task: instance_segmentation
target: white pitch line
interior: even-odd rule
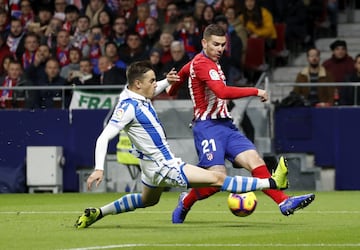
[[[317,243],[311,244],[313,243],[303,244],[254,244],[250,243],[242,244],[151,244],[140,243],[136,244],[121,244],[117,245],[99,246],[87,247],[81,248],[77,248],[61,249],[64,250],[89,250],[106,249],[123,248],[127,248],[132,247],[130,248],[155,247],[165,247],[169,248],[174,247],[192,247],[190,248],[199,247],[213,247],[217,248],[222,247],[239,247],[243,248],[256,247],[279,247],[294,248],[303,247],[308,248],[321,247],[319,248],[337,247],[341,248],[348,247],[360,247],[360,243],[355,243],[333,244],[327,244],[323,243],[315,244]]]
[[[82,212],[83,211],[0,211],[0,215],[3,214],[18,214],[16,215],[25,214],[74,214],[78,214]],[[319,211],[301,211],[301,213],[314,214],[359,214],[360,212],[360,211],[323,211],[317,210]],[[199,214],[219,214],[230,213],[227,211],[192,211],[192,213]],[[172,213],[172,211],[146,211],[136,210],[136,213],[149,214],[155,214]],[[278,214],[278,211],[258,211],[255,213],[262,214]]]

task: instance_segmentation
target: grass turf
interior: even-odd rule
[[[0,194],[0,249],[85,249],[231,249],[360,249],[360,191],[339,191],[337,192],[317,192],[315,201],[308,207],[288,217],[282,216],[276,204],[260,192],[256,192],[259,202],[256,210],[251,216],[244,218],[236,217],[228,211],[226,200],[228,193],[219,193],[208,199],[197,203],[190,212],[184,224],[171,224],[171,213],[177,203],[178,193],[174,192],[164,193],[158,205],[128,213],[114,216],[108,216],[86,229],[77,230],[73,226],[76,219],[85,207],[92,206],[101,206],[119,198],[123,194],[111,193],[103,193],[27,194]],[[291,195],[297,195],[305,192],[290,192]]]

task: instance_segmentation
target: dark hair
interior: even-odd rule
[[[250,21],[254,22],[256,27],[262,27],[263,25],[263,19],[261,7],[257,0],[255,0],[254,8],[253,10],[249,10],[246,8],[245,1],[243,1],[241,8],[241,13],[243,14],[244,18],[244,27]]]
[[[223,28],[216,24],[209,24],[205,29],[203,33],[203,38],[207,40],[208,39],[213,35],[216,36],[226,36],[226,34]]]
[[[71,13],[75,13],[80,14],[80,11],[76,5],[67,5],[65,8],[64,13],[66,14]]]
[[[134,84],[135,81],[139,79],[143,79],[144,75],[144,74],[153,69],[151,62],[149,60],[146,60],[142,61],[138,61],[133,63],[129,65],[126,72],[126,76],[128,81],[129,86],[130,85]]]
[[[91,21],[91,20],[89,16],[84,14],[81,14],[79,15],[77,20],[84,18],[88,20],[89,24]]]

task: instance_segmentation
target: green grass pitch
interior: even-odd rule
[[[304,249],[308,250],[317,249],[360,249],[360,191],[339,191],[337,192],[316,192],[316,199],[310,206],[288,217],[281,215],[277,206],[261,192],[256,192],[259,202],[255,212],[246,218],[235,217],[228,210],[226,200],[228,193],[219,193],[208,199],[197,203],[190,212],[184,224],[171,224],[171,217],[172,209],[176,206],[179,193],[175,192],[164,193],[159,204],[153,207],[138,210],[125,214],[108,216],[86,229],[77,230],[73,226],[76,219],[87,206],[101,206],[119,198],[123,194],[113,193],[96,194],[92,193],[36,194],[0,194],[0,249],[6,250],[15,249],[63,249],[67,250],[114,249],[162,249],[166,250],[185,249],[267,249]],[[289,192],[290,195],[297,195],[305,192]]]

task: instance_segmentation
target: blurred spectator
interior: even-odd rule
[[[118,10],[120,6],[119,1],[117,0],[106,0],[108,1],[104,1],[108,10],[109,10],[109,13],[111,13],[111,16],[116,16]]]
[[[200,23],[202,16],[203,10],[206,5],[206,4],[205,0],[196,0],[194,8],[194,10],[193,14],[195,19],[197,23],[197,25],[200,25]]]
[[[164,77],[162,73],[162,68],[163,66],[160,59],[161,57],[161,52],[159,49],[155,48],[153,48],[149,53],[149,59],[151,63],[154,70],[156,76],[156,80],[158,81],[164,79]]]
[[[22,66],[23,69],[27,69],[34,61],[35,57],[35,54],[39,46],[39,37],[34,33],[27,33],[24,38],[24,50],[22,50],[22,55],[20,59]]]
[[[55,17],[53,17],[50,21],[48,25],[46,27],[44,34],[41,36],[40,41],[41,44],[47,44],[51,51],[55,52],[57,45],[57,37],[58,33],[61,29],[63,22],[59,19]],[[37,33],[40,34],[42,33]]]
[[[19,48],[23,48],[24,40],[23,41],[24,32],[23,27],[20,20],[18,19],[12,18],[10,24],[10,33],[7,38],[6,42],[9,48],[11,53],[18,59],[21,58],[22,52],[17,50]]]
[[[226,17],[223,15],[219,15],[215,18],[214,23],[218,24],[226,32],[226,36],[227,40],[225,49],[223,54],[219,61],[225,75],[227,79],[227,85],[236,85],[243,84],[241,81],[243,80],[242,63],[242,46],[243,48],[242,42],[240,38],[234,30],[229,30],[229,26]]]
[[[8,37],[7,36],[10,30],[10,28],[8,14],[5,10],[0,8],[0,32],[4,37]]]
[[[8,57],[12,57],[12,55],[7,44],[6,45],[6,40],[4,36],[5,35],[0,34],[0,75],[4,74],[3,73],[3,69],[2,65],[4,58]]]
[[[80,68],[79,63],[82,56],[81,51],[77,48],[73,47],[69,49],[69,64],[68,64],[63,67],[61,67],[60,74],[60,76],[69,82],[70,82],[71,78],[72,75],[74,71],[79,71]]]
[[[50,5],[40,5],[38,9],[38,13],[36,17],[35,16],[35,21],[36,23],[40,23],[40,28],[42,29],[46,29],[46,27],[49,23],[50,21],[53,17],[53,13],[52,9]]]
[[[129,32],[126,39],[126,46],[120,48],[119,54],[121,55],[124,62],[128,65],[129,65],[133,62],[146,59],[147,57],[145,49],[142,47],[142,43],[140,35],[136,32],[132,31],[134,32]]]
[[[113,18],[110,11],[109,11],[105,9],[101,11],[98,16],[98,25],[101,27],[103,35],[107,37],[110,37],[112,31],[113,23]]]
[[[126,74],[125,70],[116,67],[114,66],[109,58],[105,56],[100,56],[98,66],[101,73],[100,78],[100,84],[103,85],[125,85],[126,83]],[[119,89],[115,89],[112,91],[119,92]],[[109,89],[105,89],[104,91],[109,91]]]
[[[298,74],[295,81],[297,83],[329,83],[334,81],[333,76],[324,67],[320,65],[320,51],[315,48],[311,48],[307,50],[307,56],[308,66],[301,70]],[[326,87],[316,87],[318,86],[310,87],[301,87],[295,86],[293,90],[296,93],[304,97],[308,104],[312,106],[328,106],[333,105],[334,99],[334,92],[335,88],[330,86]]]
[[[119,55],[119,51],[118,48],[114,42],[110,41],[105,44],[105,56],[107,56],[116,67],[122,69],[126,70],[127,66],[125,62],[122,60],[121,59]]]
[[[134,31],[135,29],[136,21],[137,17],[136,2],[135,0],[119,0],[119,9],[117,15],[118,16],[124,16],[126,20],[128,27],[129,30]]]
[[[225,15],[226,10],[229,8],[233,8],[235,11],[235,13],[240,13],[240,1],[234,0],[219,0],[217,6],[218,4],[219,8],[215,10],[219,13]]]
[[[88,16],[84,15],[80,15],[77,20],[77,23],[75,32],[71,39],[71,44],[72,46],[80,49],[84,57],[88,57],[89,53],[88,38],[90,34],[90,19]]]
[[[177,71],[181,71],[180,70],[185,64],[189,62],[189,57],[186,52],[184,45],[181,41],[173,41],[171,44],[170,50],[172,59],[168,63],[163,66],[162,73],[162,79],[165,77],[168,72],[170,72],[173,68]],[[189,88],[188,90],[187,84],[182,84],[179,90],[177,95],[177,99],[190,99]]]
[[[1,63],[1,66],[0,70],[1,74],[0,76],[4,76],[8,74],[8,70],[9,64],[11,60],[15,60],[14,59],[12,55],[9,55],[4,57]]]
[[[153,48],[157,41],[159,41],[161,32],[159,24],[155,17],[148,17],[145,22],[145,26],[146,34],[144,38],[143,36],[143,47],[144,47],[146,52],[148,53]]]
[[[172,33],[166,30],[165,30],[161,33],[159,41],[154,45],[154,48],[157,48],[161,50],[161,63],[164,65],[170,61],[171,61],[171,57],[170,48],[172,41],[174,41],[174,37]]]
[[[158,20],[159,25],[161,25],[165,23],[166,11],[167,6],[169,2],[169,0],[156,0],[156,8],[154,12],[151,12],[151,16],[152,16]]]
[[[343,82],[345,79],[345,75],[349,75],[354,73],[354,63],[355,63],[352,57],[348,55],[347,50],[347,44],[345,40],[335,40],[334,42],[330,44],[330,49],[332,50],[332,54],[331,58],[328,59],[323,62],[323,66],[333,75],[335,82]]]
[[[150,17],[150,11],[149,4],[147,3],[143,3],[138,6],[137,7],[137,16],[135,30],[141,37],[142,38],[144,38],[145,37],[147,33],[146,34],[145,22],[148,17]]]
[[[25,69],[26,76],[29,81],[33,83],[39,84],[42,80],[42,79],[45,74],[45,69],[46,61],[51,57],[50,48],[45,44],[41,44],[38,48],[35,54],[35,57],[31,65]]]
[[[103,1],[101,0],[89,0],[89,2],[87,6],[86,5],[85,13],[90,19],[90,27],[92,27],[98,25],[99,25],[98,20],[98,16],[101,11],[105,8],[105,5]]]
[[[162,27],[162,31],[166,31],[165,30],[171,33],[174,33],[177,28],[178,27],[181,16],[181,13],[176,4],[177,3],[171,2],[169,2],[166,8],[165,22],[163,23]]]
[[[224,12],[224,14],[228,22],[229,28],[230,33],[233,29],[242,41],[242,55],[243,57],[242,62],[244,62],[246,49],[247,45],[247,38],[248,36],[247,31],[244,26],[240,21],[238,12],[236,12],[235,8],[231,7],[228,7]]]
[[[201,16],[201,18],[199,24],[200,32],[202,33],[206,27],[214,22],[214,17],[215,19],[216,13],[215,8],[211,5],[207,4],[203,9]]]
[[[189,13],[185,15],[180,23],[181,25],[179,30],[174,33],[174,39],[182,41],[183,44],[186,52],[189,58],[190,59],[191,59],[199,52],[200,52],[202,47],[201,42],[201,35],[199,31],[199,28],[196,23],[194,16],[190,13]]]
[[[54,5],[54,17],[58,18],[63,21],[65,21],[65,9],[67,5],[67,1],[65,0],[55,0]]]
[[[12,87],[26,84],[24,83],[25,79],[22,76],[23,71],[22,70],[21,63],[18,61],[14,60],[10,60],[9,63],[8,67],[8,71],[6,75],[0,77],[0,86],[5,87]],[[17,95],[22,92],[20,91],[14,91],[14,90],[10,88],[11,89],[4,89],[0,90],[0,108],[12,108],[17,107],[16,103]]]
[[[55,108],[55,103],[54,98],[57,97],[62,98],[62,92],[60,88],[56,90],[51,89],[47,89],[32,91],[28,91],[29,95],[26,98],[26,104],[25,104],[27,108],[35,109],[42,108],[40,109]],[[51,58],[46,61],[45,66],[45,74],[41,81],[37,82],[31,82],[35,86],[65,86],[66,84],[65,79],[59,76],[60,70],[60,66],[59,61],[55,58]]]
[[[115,42],[118,48],[125,45],[126,43],[126,33],[128,29],[125,17],[119,16],[115,18],[114,23],[112,29],[112,33],[110,38],[110,42],[111,41]]]
[[[27,0],[21,0],[20,5],[21,14],[19,18],[21,21],[22,25],[26,28],[30,22],[31,23],[34,22],[35,18],[34,12],[31,5],[31,2]]]
[[[65,9],[65,21],[63,24],[62,29],[68,31],[71,36],[74,34],[77,26],[77,20],[80,14],[80,10],[74,5],[67,5]]]
[[[353,86],[349,87],[345,86],[342,86],[340,90],[340,105],[360,105],[360,88],[357,86]],[[354,82],[359,83],[360,81],[360,54],[357,54],[355,58],[355,65],[354,63],[355,72],[346,76],[345,77],[345,82]]]
[[[98,60],[104,53],[104,46],[106,42],[106,38],[103,34],[100,26],[93,26],[90,31],[90,34],[88,38],[89,52],[89,57],[91,61],[94,68],[96,74],[100,74],[100,73],[98,69]]]
[[[78,85],[100,85],[100,76],[94,73],[92,64],[91,63],[90,59],[86,58],[82,58],[79,63],[79,70],[77,73],[76,71],[71,74],[70,81],[71,84]]]
[[[264,8],[259,5],[258,0],[245,0],[243,6],[242,4],[242,9],[240,17],[241,22],[247,30],[249,38],[255,38],[260,37],[265,39],[266,43],[266,47],[268,50],[274,48],[277,36],[274,24],[272,15],[268,10]]]
[[[70,63],[69,54],[69,50],[71,46],[70,43],[70,36],[67,30],[60,30],[57,35],[57,45],[55,53],[57,59],[58,59],[60,66],[61,67],[62,67]]]

